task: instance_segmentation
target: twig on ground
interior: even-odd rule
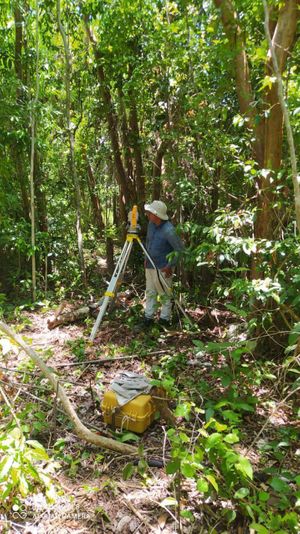
[[[152,526],[146,518],[144,518],[142,514],[134,507],[132,503],[126,500],[120,501],[133,512],[139,520],[145,524],[149,530],[149,532],[156,532],[156,529],[153,527]]]

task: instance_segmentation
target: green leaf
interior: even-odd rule
[[[246,477],[251,479],[252,481],[253,477],[253,470],[250,462],[247,458],[243,457],[240,456],[239,459],[238,463],[235,466],[235,468],[239,471]]]
[[[280,493],[288,493],[291,491],[289,485],[284,481],[278,477],[273,477],[270,483],[271,487],[276,491]]]
[[[268,492],[262,491],[258,493],[259,499],[262,502],[267,502],[269,500],[270,496],[270,494]]]
[[[213,433],[206,439],[205,446],[206,449],[210,449],[214,447],[219,443],[222,441],[223,437],[220,433]]]
[[[288,340],[288,344],[289,346],[294,345],[296,344],[300,334],[300,322],[299,322],[295,324],[294,325],[289,335]]]
[[[10,455],[12,456],[5,456],[0,465],[0,482],[5,481],[6,478],[14,462],[14,455]]]
[[[127,480],[133,475],[134,471],[134,467],[132,463],[127,463],[123,469],[122,474],[124,480]]]
[[[252,523],[250,526],[253,530],[259,534],[270,534],[269,530],[268,530],[262,525],[256,523]]]
[[[178,404],[175,410],[175,416],[178,417],[183,417],[186,419],[188,419],[191,409],[191,405],[188,403]]]
[[[118,441],[122,442],[126,442],[131,441],[138,442],[140,439],[141,438],[137,435],[131,432],[127,432],[122,435],[123,436],[118,437]]]
[[[182,463],[181,467],[181,471],[183,475],[187,478],[193,478],[196,472],[196,468],[190,464],[188,463]]]
[[[207,351],[208,352],[212,353],[216,353],[221,352],[226,350],[233,345],[229,342],[218,342],[220,343],[214,342],[209,342],[206,347]]]
[[[193,343],[197,348],[202,350],[205,349],[205,345],[202,341],[198,340],[194,340],[192,341]]]
[[[181,510],[180,514],[181,516],[182,517],[191,521],[195,520],[194,519],[194,516],[192,512],[189,510]]]
[[[249,495],[249,489],[244,487],[241,488],[235,492],[234,497],[234,498],[238,499],[242,499]]]
[[[197,482],[197,490],[202,493],[206,493],[208,491],[209,487],[207,481],[203,478],[199,478]]]
[[[21,473],[19,481],[19,489],[22,496],[22,497],[26,497],[28,494],[29,490],[29,486],[27,481],[23,473]]]
[[[219,490],[218,484],[214,476],[209,474],[210,475],[205,475],[207,480],[209,481],[216,491],[217,493]]]
[[[221,432],[225,431],[228,427],[229,426],[224,424],[217,422],[219,421],[215,421],[214,425],[216,430],[218,431],[216,432]]]
[[[239,439],[237,435],[233,433],[230,433],[224,437],[224,441],[227,443],[233,444],[239,442]]]
[[[180,432],[179,435],[180,441],[183,443],[189,443],[190,441],[190,437],[185,434],[184,432]]]
[[[170,475],[175,473],[179,471],[180,469],[181,462],[179,458],[175,458],[175,459],[169,461],[166,465],[166,473]]]

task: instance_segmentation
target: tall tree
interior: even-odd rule
[[[278,96],[277,80],[274,76],[273,64],[270,51],[266,54],[264,79],[260,80],[264,87],[261,104],[259,104],[254,92],[246,43],[246,27],[242,28],[240,22],[241,18],[237,7],[238,3],[231,0],[215,0],[215,5],[219,8],[224,29],[230,46],[234,54],[233,61],[235,77],[235,84],[241,113],[245,119],[248,127],[253,133],[253,154],[260,170],[256,185],[257,189],[257,213],[255,227],[255,237],[259,239],[272,239],[274,235],[273,184],[273,172],[279,170],[281,164],[283,140],[283,115]],[[279,5],[273,6],[270,27],[270,31],[280,74],[285,71],[287,59],[295,43],[297,22],[299,18],[299,0],[286,0]],[[252,277],[259,276],[256,262],[253,263]]]
[[[71,120],[71,84],[72,62],[71,54],[66,33],[61,18],[61,9],[60,0],[57,0],[57,14],[59,30],[63,41],[65,57],[65,78],[66,100],[66,121],[69,143],[69,148],[70,152],[69,156],[70,162],[70,172],[74,184],[75,190],[76,218],[76,227],[79,259],[83,282],[85,286],[87,285],[85,264],[83,250],[83,239],[81,217],[81,194],[80,185],[75,162],[75,149],[74,126]]]
[[[15,38],[14,64],[17,81],[16,100],[21,120],[25,123],[24,118],[26,102],[26,93],[25,89],[26,83],[25,79],[26,75],[23,63],[24,35],[23,36],[24,23],[24,19],[22,10],[20,4],[16,2],[14,8]],[[30,207],[28,181],[26,174],[26,167],[24,163],[25,159],[23,136],[17,135],[15,143],[11,146],[13,158],[15,161],[16,174],[19,181],[23,207],[23,214],[25,219],[29,222]]]

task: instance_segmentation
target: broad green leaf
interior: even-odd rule
[[[207,492],[209,488],[208,483],[204,478],[199,478],[197,481],[197,490],[202,493],[206,493]]]
[[[179,471],[181,462],[179,458],[175,458],[175,459],[169,461],[166,465],[166,473],[170,475],[173,474],[174,474]]]
[[[252,523],[250,526],[253,530],[259,534],[270,534],[269,530],[262,525],[261,525],[257,523]]]
[[[249,489],[244,487],[241,488],[235,492],[234,497],[234,498],[238,499],[242,499],[249,495]]]
[[[191,407],[190,403],[188,403],[178,404],[175,410],[175,416],[178,417],[183,417],[187,419],[189,417],[191,409]]]
[[[218,484],[214,476],[209,474],[210,475],[205,475],[206,479],[209,481],[216,491],[217,493],[219,490]]]
[[[122,474],[124,480],[127,480],[133,475],[134,471],[134,467],[132,463],[127,463],[123,469]]]
[[[23,473],[20,474],[19,485],[19,489],[22,496],[22,497],[26,497],[28,495],[29,489],[29,485]]]
[[[131,441],[138,442],[140,439],[141,438],[137,435],[131,432],[127,432],[122,435],[122,436],[118,438],[118,441],[122,442],[126,442]]]
[[[181,510],[180,515],[185,518],[191,521],[194,520],[194,516],[192,512],[189,510]]]
[[[217,422],[219,421],[215,421],[215,425],[214,425],[216,430],[218,431],[216,432],[221,432],[225,431],[228,427],[229,426],[224,424]]]
[[[276,491],[280,493],[288,493],[291,491],[289,485],[283,480],[278,477],[273,477],[270,483],[271,487]]]
[[[182,463],[181,467],[181,471],[183,475],[187,478],[193,478],[196,472],[196,468],[190,464],[188,463]]]
[[[270,496],[270,494],[268,492],[262,491],[258,493],[259,499],[261,502],[265,502],[269,500]]]
[[[190,437],[186,434],[184,432],[180,432],[179,435],[180,441],[183,443],[189,443],[190,441]]]
[[[233,433],[229,433],[231,434],[227,434],[224,438],[224,441],[227,443],[233,444],[239,442],[239,439],[237,435]]]
[[[207,352],[214,353],[222,352],[222,351],[226,350],[232,346],[232,343],[228,342],[222,342],[216,343],[218,342],[209,342],[206,347]]]
[[[253,470],[250,462],[247,458],[243,457],[239,457],[239,461],[238,462],[235,466],[237,470],[241,472],[244,476],[251,479],[252,481],[253,477]]]
[[[215,445],[221,442],[223,438],[223,436],[219,433],[213,433],[206,439],[205,446],[206,449],[210,449],[214,447],[215,447]]]
[[[5,480],[14,462],[14,455],[10,455],[12,456],[5,456],[0,465],[0,482],[5,482]]]

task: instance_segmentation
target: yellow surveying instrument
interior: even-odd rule
[[[93,341],[95,337],[108,305],[110,299],[116,297],[118,287],[121,285],[123,277],[134,241],[137,241],[141,247],[145,255],[153,266],[157,271],[159,275],[160,273],[139,237],[138,232],[140,228],[138,224],[138,212],[136,204],[132,209],[128,216],[128,230],[125,243],[117,263],[108,287],[104,294],[100,307],[100,309],[90,336],[90,341]],[[171,295],[172,291],[163,276],[158,276],[165,292]],[[188,318],[185,312],[179,302],[176,299],[175,302],[185,317]]]

